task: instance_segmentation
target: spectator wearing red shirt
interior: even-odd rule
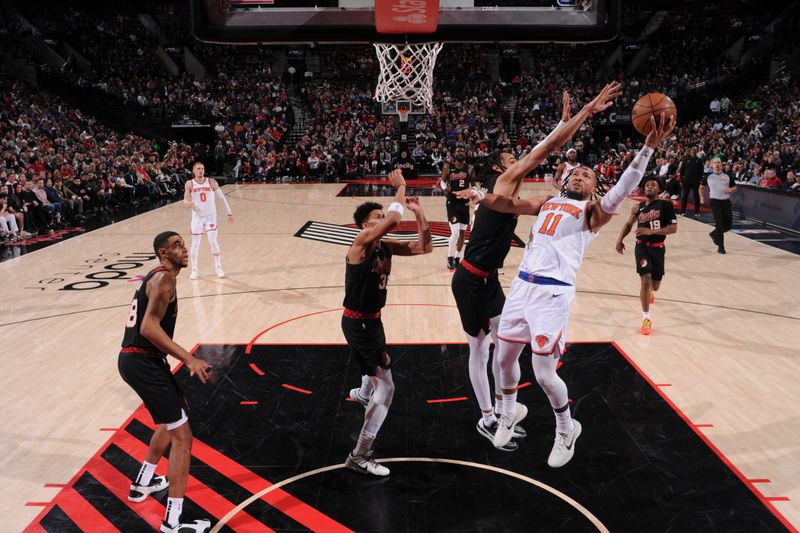
[[[760,181],[759,186],[762,187],[778,190],[783,188],[783,182],[777,176],[775,170],[770,169],[765,172],[764,178]]]

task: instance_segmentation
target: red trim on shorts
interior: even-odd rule
[[[507,342],[515,343],[520,344],[530,344],[531,340],[525,340],[513,339],[505,337],[502,336],[498,334],[497,336],[498,338]]]
[[[356,311],[345,308],[343,312],[343,316],[353,319],[377,319],[381,317],[381,312],[379,311],[375,313],[369,314]]]
[[[562,336],[563,330],[559,332],[559,333],[552,345],[552,349],[550,351],[544,352],[540,352],[532,349],[532,353],[537,354],[535,355],[547,356],[551,355],[559,344],[560,340]]]
[[[459,262],[467,271],[476,276],[484,278],[488,278],[491,273],[479,269],[470,264],[469,262],[463,259]]]
[[[135,346],[131,346],[127,347],[123,347],[121,350],[121,353],[140,353],[153,354],[157,355],[152,350],[139,347]]]
[[[659,243],[652,243],[639,240],[638,241],[637,239],[636,244],[643,244],[648,247],[655,248],[663,248],[665,245],[665,241],[663,241]]]

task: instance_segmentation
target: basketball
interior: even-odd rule
[[[673,101],[667,96],[661,93],[650,93],[641,97],[634,105],[632,111],[632,122],[636,130],[640,133],[645,136],[649,134],[651,126],[650,120],[653,116],[658,123],[661,113],[665,114],[665,119],[669,119],[670,115],[674,116],[677,121],[677,109]]]

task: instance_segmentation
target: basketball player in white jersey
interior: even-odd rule
[[[502,311],[498,332],[499,345],[498,354],[502,392],[501,417],[492,443],[498,448],[507,445],[513,435],[516,424],[527,416],[527,407],[516,402],[520,374],[518,359],[525,345],[530,343],[533,351],[532,362],[536,380],[548,397],[556,418],[555,443],[548,459],[548,465],[555,468],[565,465],[573,457],[576,441],[582,430],[580,423],[570,417],[567,386],[556,373],[557,363],[565,348],[565,337],[571,304],[575,294],[575,281],[586,248],[595,238],[599,229],[609,222],[626,197],[638,186],[651,156],[659,143],[671,133],[675,123],[673,115],[668,120],[662,114],[658,126],[652,118],[652,128],[642,148],[616,184],[599,200],[591,200],[597,189],[597,175],[586,166],[578,166],[567,178],[566,197],[555,197],[543,202],[540,197],[524,200],[484,193],[479,190],[464,193],[463,197],[473,197],[494,211],[538,216],[531,230],[518,276],[514,280]]]
[[[569,149],[566,153],[566,160],[559,164],[556,170],[553,182],[553,186],[560,191],[563,189],[566,180],[565,178],[571,174],[574,169],[581,165],[577,161],[577,151],[574,149]]]
[[[192,167],[194,178],[185,184],[184,203],[192,210],[191,227],[192,240],[190,252],[191,270],[190,279],[195,280],[199,278],[198,269],[198,256],[203,232],[206,232],[214,259],[216,272],[219,278],[224,278],[225,274],[221,265],[220,250],[218,242],[218,229],[215,196],[224,204],[230,224],[234,222],[233,214],[226,198],[215,179],[204,177],[204,164],[197,160]]]

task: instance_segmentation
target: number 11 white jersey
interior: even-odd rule
[[[585,250],[598,234],[590,230],[587,215],[589,202],[560,197],[554,197],[543,204],[537,219],[532,228],[526,245],[520,270],[531,274],[550,278],[575,285],[578,270],[582,263]]]

